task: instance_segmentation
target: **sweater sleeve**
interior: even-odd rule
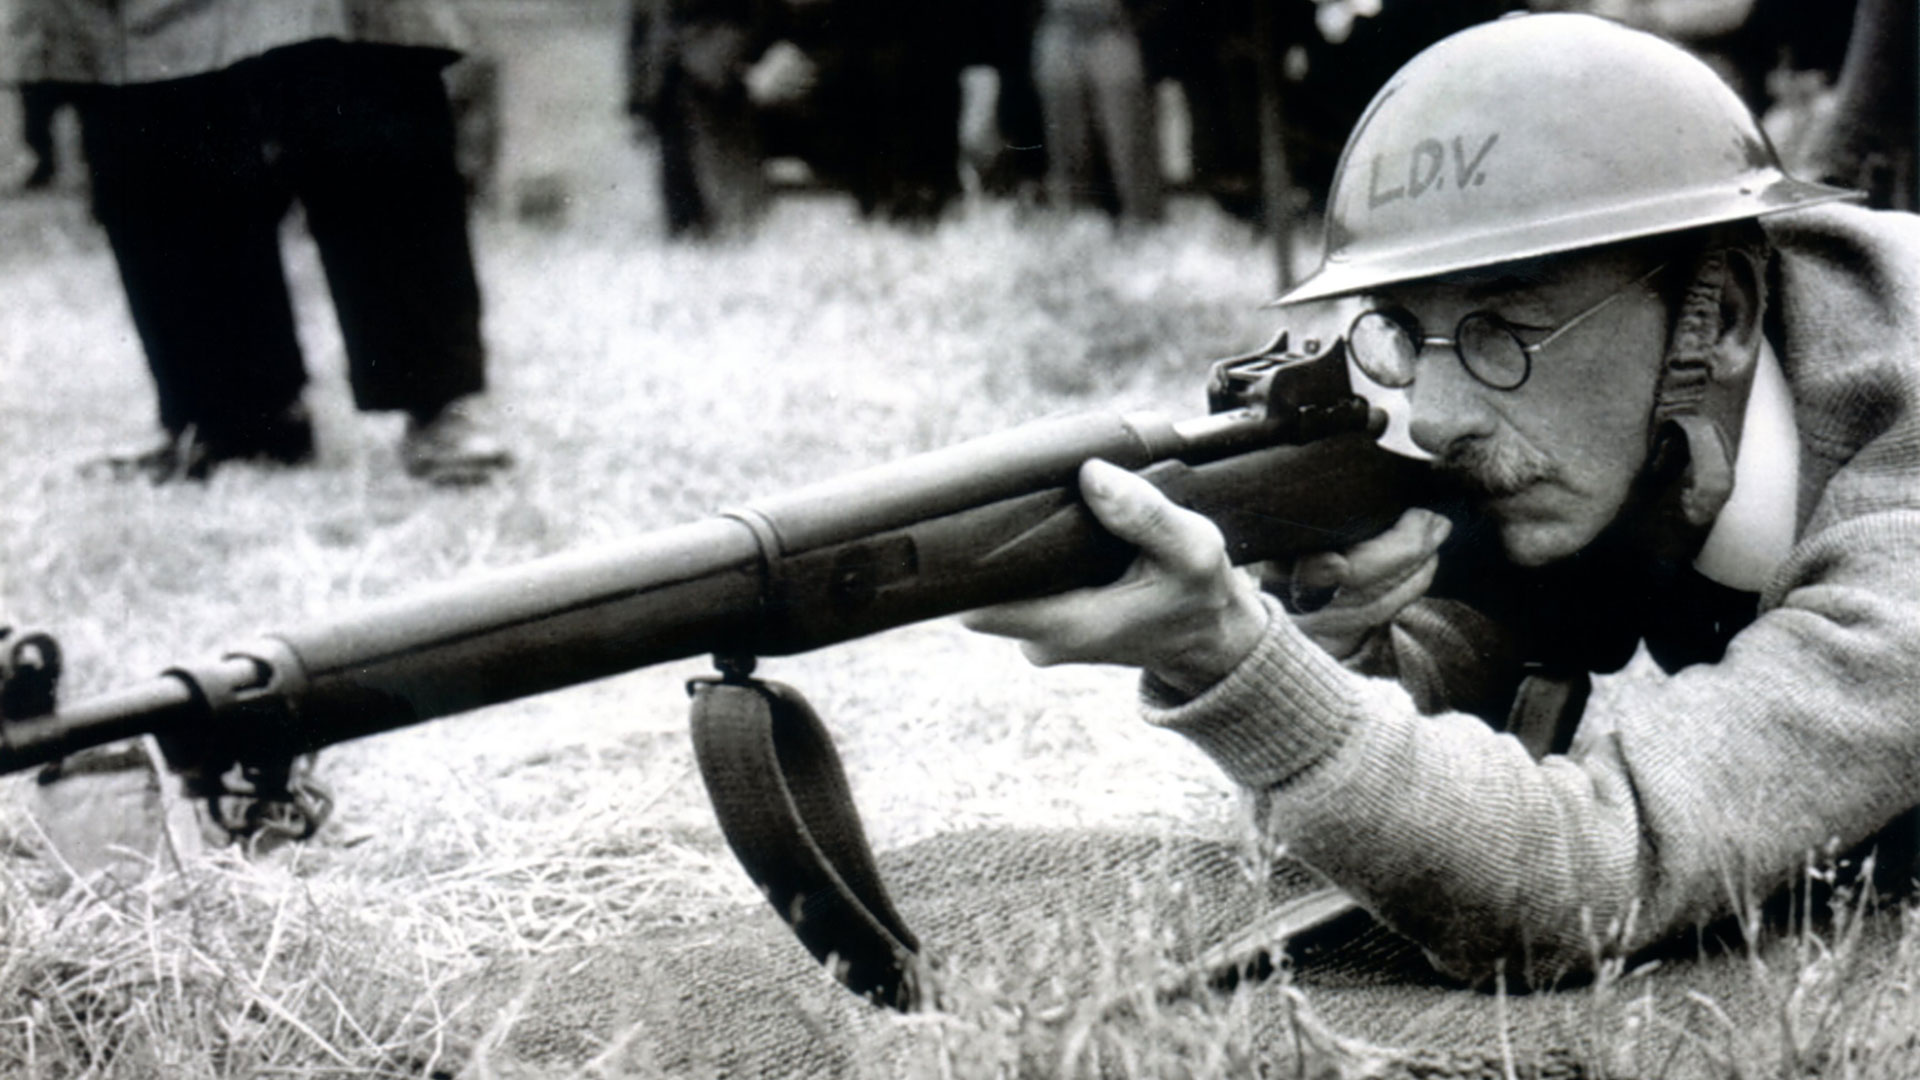
[[[1920,509],[1898,505],[1845,515],[1797,546],[1758,620],[1735,637],[1722,662],[1626,682],[1590,713],[1572,752],[1535,762],[1513,738],[1457,711],[1423,716],[1405,688],[1350,671],[1315,647],[1277,613],[1256,649],[1226,680],[1184,703],[1148,685],[1148,718],[1193,740],[1235,780],[1262,796],[1275,841],[1337,883],[1457,974],[1476,978],[1497,968],[1546,982],[1609,951],[1629,951],[1775,889],[1802,868],[1809,854],[1860,844],[1913,804],[1920,779],[1920,577]]]

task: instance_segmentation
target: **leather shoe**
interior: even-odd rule
[[[196,429],[190,426],[180,432],[168,432],[158,444],[110,451],[81,465],[83,475],[94,477],[102,476],[115,480],[145,479],[155,484],[163,484],[183,480],[205,480],[215,464],[209,459],[206,444],[198,438]]]
[[[205,481],[219,465],[231,461],[249,461],[290,466],[306,463],[315,456],[315,439],[311,419],[303,403],[297,402],[272,418],[247,425],[245,429],[217,436],[191,424],[178,431],[169,431],[158,444],[127,451],[111,452],[83,466],[84,473],[102,473],[116,479],[146,479],[158,485],[181,480]]]
[[[483,482],[512,464],[512,455],[487,424],[477,394],[454,400],[430,415],[410,417],[400,445],[400,456],[407,474],[437,485],[462,486]]]

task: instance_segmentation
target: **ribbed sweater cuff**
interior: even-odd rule
[[[1228,676],[1190,701],[1160,680],[1147,675],[1142,684],[1142,708],[1148,722],[1183,735],[1209,755],[1234,781],[1256,790],[1277,786],[1309,772],[1344,744],[1358,722],[1357,686],[1359,679],[1292,626],[1291,618],[1268,596],[1269,628],[1257,646]]]

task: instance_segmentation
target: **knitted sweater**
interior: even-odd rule
[[[1767,896],[1806,868],[1808,856],[1861,845],[1920,803],[1920,328],[1920,217],[1830,206],[1766,219],[1777,252],[1769,336],[1790,385],[1801,446],[1799,522],[1792,550],[1761,594],[1757,618],[1734,636],[1722,659],[1653,678],[1622,680],[1588,709],[1569,753],[1534,761],[1514,739],[1461,712],[1422,713],[1400,683],[1356,674],[1311,644],[1276,607],[1265,638],[1234,672],[1194,700],[1178,701],[1150,682],[1144,694],[1148,719],[1191,739],[1262,800],[1274,840],[1340,885],[1455,974],[1481,976],[1500,964],[1539,979],[1592,964],[1600,948],[1628,952]]]

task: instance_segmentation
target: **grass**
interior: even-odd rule
[[[66,700],[102,692],[266,629],[323,617],[466,573],[695,519],[748,498],[1063,411],[1121,406],[1198,413],[1205,360],[1259,344],[1274,326],[1259,309],[1274,284],[1268,249],[1203,206],[1181,203],[1167,226],[1118,239],[1100,221],[1028,217],[1003,206],[971,206],[934,231],[913,234],[861,223],[834,197],[789,198],[756,239],[703,249],[663,245],[643,165],[612,112],[611,42],[593,28],[516,28],[503,205],[518,185],[559,177],[568,193],[563,220],[531,225],[495,208],[475,220],[496,404],[521,460],[512,475],[485,488],[447,493],[413,484],[396,467],[397,418],[354,413],[341,377],[341,349],[311,247],[293,226],[287,242],[323,451],[312,469],[227,468],[205,486],[119,485],[81,477],[77,465],[96,450],[147,434],[151,395],[107,251],[72,189],[0,207],[0,617],[53,630],[66,649]],[[175,872],[78,877],[28,814],[46,796],[21,777],[0,784],[0,1076],[46,1077],[429,1076],[459,1068],[451,988],[496,964],[557,955],[646,929],[683,927],[757,899],[722,845],[689,760],[682,684],[706,665],[688,661],[343,745],[320,759],[340,809],[316,842],[249,858],[226,848]],[[1234,817],[1232,792],[1195,750],[1133,722],[1132,677],[1109,669],[1032,671],[1011,648],[937,622],[766,666],[767,673],[805,688],[833,726],[876,844],[890,848],[968,825],[1224,828]],[[1896,1077],[1915,1022],[1908,981],[1891,980],[1864,1012],[1833,1008],[1862,951],[1839,934],[1781,974],[1781,1045],[1730,1062],[1731,1075]],[[1101,1063],[1144,1074],[1241,1075],[1249,1065],[1243,1017],[1162,1012],[1142,1005],[1115,1023],[1070,1010],[1049,1027],[1042,1072],[1082,1073]],[[939,1034],[932,1075],[997,1075],[1039,1052],[1036,1026],[1004,1003],[1040,999],[1049,981],[1045,955],[1013,963]],[[1125,938],[1112,944],[1114,993],[1162,961]],[[153,796],[132,791],[113,805],[153,808]],[[1908,932],[1895,971],[1915,972]]]

